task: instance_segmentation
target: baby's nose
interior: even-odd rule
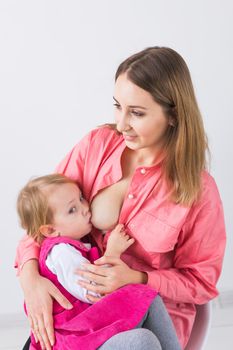
[[[83,213],[86,217],[87,213],[88,215],[90,211],[89,208],[89,207],[86,203],[83,207]]]

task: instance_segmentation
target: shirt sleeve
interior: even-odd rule
[[[222,204],[216,188],[213,187],[206,201],[206,198],[193,208],[182,229],[174,252],[173,267],[168,269],[148,271],[148,284],[158,290],[161,296],[180,303],[189,303],[202,304],[218,295],[216,284],[221,272],[226,240],[225,225]]]
[[[74,273],[77,268],[82,269],[82,263],[91,263],[85,258],[84,258],[80,252],[69,244],[61,243],[62,244],[55,245],[46,260],[46,265],[53,273],[57,275],[58,280],[65,289],[71,294],[78,299],[82,301],[88,303],[92,303],[86,298],[88,290],[77,284],[79,280],[86,280]],[[99,296],[99,295],[92,292],[92,295]]]
[[[37,259],[38,261],[40,251],[40,247],[39,244],[34,241],[32,237],[25,235],[20,241],[17,248],[16,254],[14,267],[17,268],[17,275],[19,275],[24,263],[32,259]]]
[[[61,162],[56,168],[56,172],[63,174],[75,180],[78,184],[82,186],[83,180],[83,170],[85,165],[85,161],[86,155],[93,132],[92,131],[84,137],[68,154]],[[15,260],[15,265],[14,265],[17,269],[17,274],[19,274],[24,264],[31,259],[39,259],[40,247],[32,238],[26,235],[20,241],[17,248]]]
[[[75,181],[82,187],[83,181],[83,175],[86,161],[86,157],[88,153],[88,150],[90,146],[93,135],[97,131],[93,130],[84,137],[83,137],[81,141],[78,142],[59,164],[56,168],[56,172],[64,175],[74,180]]]

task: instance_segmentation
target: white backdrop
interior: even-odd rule
[[[90,129],[113,118],[112,97],[115,70],[120,62],[129,55],[150,46],[169,46],[178,51],[185,59],[190,69],[209,139],[212,156],[211,172],[216,179],[224,205],[228,237],[228,244],[222,277],[219,282],[219,291],[233,289],[233,283],[230,259],[233,241],[232,234],[232,208],[231,201],[233,197],[232,138],[232,84],[233,78],[232,1],[196,0],[191,1],[181,0],[172,1],[166,0],[116,0],[81,1],[67,0],[26,0],[0,0],[0,144],[1,175],[0,188],[1,193],[0,210],[1,219],[0,270],[1,293],[0,304],[0,314],[21,312],[22,308],[22,294],[13,268],[16,245],[23,232],[19,227],[15,207],[16,198],[19,190],[31,176],[44,174],[52,171],[56,165],[76,142]]]

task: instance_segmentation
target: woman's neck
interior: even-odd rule
[[[161,161],[164,157],[164,150],[159,149],[155,150],[142,149],[138,150],[133,150],[126,148],[127,150],[128,157],[132,160],[135,166],[135,167],[142,166],[151,166],[155,165]]]

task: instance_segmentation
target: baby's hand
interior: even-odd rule
[[[124,225],[119,223],[111,233],[108,239],[107,246],[106,250],[104,255],[109,256],[114,256],[118,257],[135,242],[134,238],[132,238],[125,232]]]

